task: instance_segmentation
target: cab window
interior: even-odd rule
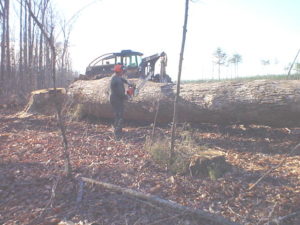
[[[114,61],[115,64],[123,63],[122,60],[123,59],[119,56],[118,55],[115,59],[115,63]]]

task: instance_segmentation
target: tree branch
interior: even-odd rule
[[[195,219],[202,222],[203,223],[207,222],[208,223],[212,223],[215,225],[239,225],[238,223],[232,222],[220,216],[216,215],[200,210],[196,209],[192,209],[178,204],[174,202],[168,201],[170,200],[165,200],[153,195],[147,194],[142,193],[134,190],[125,188],[112,184],[103,182],[88,178],[82,177],[80,178],[85,182],[86,182],[97,185],[110,190],[121,193],[128,196],[144,200],[160,206],[166,207],[175,211],[178,213],[182,214],[183,213],[187,215],[190,215]]]
[[[290,153],[286,155],[278,165],[271,168],[261,177],[252,185],[250,186],[248,190],[250,191],[251,190],[255,187],[256,187],[258,183],[259,183],[268,175],[273,171],[280,167],[285,163],[289,156],[293,154],[300,146],[300,143],[298,143],[290,152]]]
[[[292,69],[297,59],[300,52],[300,49],[299,49],[290,67],[288,73],[287,77],[289,77]]]

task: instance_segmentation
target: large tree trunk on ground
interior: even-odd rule
[[[294,80],[256,80],[240,82],[239,81],[227,82],[206,83],[192,84],[183,84],[181,87],[181,94],[178,103],[178,122],[204,123],[217,123],[228,124],[233,123],[258,124],[276,126],[296,126],[300,125],[300,81]],[[125,109],[125,119],[152,122],[154,118],[158,100],[160,100],[160,104],[157,121],[162,122],[168,122],[172,121],[175,86],[150,82],[147,83],[138,96],[127,102]],[[109,103],[109,86],[110,78],[104,78],[99,80],[91,80],[87,81],[81,80],[77,81],[70,85],[68,90],[68,94],[76,104],[81,105],[82,113],[86,115],[90,115],[101,118],[113,118],[111,107]],[[137,80],[131,80],[131,82],[137,82]]]

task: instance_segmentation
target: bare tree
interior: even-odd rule
[[[289,78],[291,71],[300,53],[300,49],[299,49],[291,65],[290,66],[287,76]]]
[[[20,86],[21,88],[21,84],[24,82],[23,75],[23,0],[20,0],[20,10],[19,21],[20,25],[19,29],[19,76],[18,83],[19,83],[18,87]]]
[[[185,10],[184,21],[182,37],[181,49],[179,61],[178,75],[177,82],[177,90],[174,103],[173,119],[171,136],[171,140],[170,157],[170,165],[173,164],[174,158],[175,137],[177,121],[177,107],[178,99],[180,95],[180,88],[181,76],[183,60],[185,45],[187,29],[188,17],[189,4],[189,0],[186,0],[185,3]]]
[[[9,26],[10,12],[9,14],[10,8],[10,0],[5,0],[5,8],[6,14],[5,12],[6,18],[6,30],[5,35],[6,35],[5,39],[6,43],[5,42],[6,50],[6,65],[7,77],[9,78],[11,74],[11,70],[10,49],[10,30]]]
[[[65,76],[70,74],[71,66],[71,62],[69,52],[69,42],[70,36],[73,26],[83,11],[92,5],[99,1],[100,0],[95,0],[88,3],[81,8],[69,19],[68,20],[64,19],[60,21],[61,31],[63,37],[62,46],[60,46],[58,58],[59,62],[60,60],[59,67],[59,71],[58,71],[60,75],[61,81],[66,82],[68,82],[67,78],[69,77]]]
[[[229,63],[232,63],[234,66],[234,71],[235,77],[238,77],[238,69],[239,63],[243,62],[242,61],[242,57],[241,55],[236,53],[237,54],[235,54],[229,59]]]
[[[50,35],[52,27],[58,27],[57,17],[53,12],[53,8],[50,3],[50,0],[19,0],[15,1],[5,0],[1,0],[0,4],[0,82],[1,92],[8,96],[15,93],[19,96],[26,95],[35,89],[46,88],[52,87],[51,68],[51,47],[38,27],[36,22],[29,13],[27,5],[30,7],[32,12],[41,23],[46,30]],[[56,55],[59,59],[63,58],[64,67],[68,67],[67,72],[63,72],[64,69],[60,69],[62,65],[58,65],[57,70],[61,72],[62,76],[57,76],[57,83],[64,87],[69,83],[65,82],[73,75],[68,50],[68,42],[65,42],[63,53]],[[16,29],[18,37],[14,37],[14,32],[10,32],[10,28],[11,6],[18,10],[14,11],[19,17],[19,29]],[[15,44],[10,40],[18,39],[17,49],[15,49]]]
[[[71,166],[68,148],[68,143],[66,135],[66,130],[57,97],[57,84],[60,82],[61,86],[66,79],[66,70],[68,70],[70,66],[70,60],[68,50],[69,44],[68,44],[72,26],[68,23],[62,23],[62,29],[64,41],[62,47],[57,40],[57,36],[55,36],[56,19],[49,0],[42,0],[38,1],[30,0],[24,0],[26,5],[25,10],[27,21],[25,30],[28,34],[23,36],[26,38],[26,46],[27,44],[26,52],[27,62],[26,69],[30,71],[37,68],[34,72],[41,71],[43,75],[43,82],[46,83],[49,76],[45,75],[48,68],[52,68],[49,70],[52,79],[55,96],[54,97],[59,128],[62,136],[62,142],[64,147],[63,152],[63,157],[65,161],[65,171],[69,176],[71,173]],[[78,15],[74,15],[70,21],[74,22]],[[39,29],[39,34],[34,28],[36,25]],[[35,82],[38,76],[30,78]],[[81,9],[78,13],[88,6],[91,4],[89,4]],[[62,76],[57,77],[59,71]],[[38,66],[33,67],[33,63]]]
[[[0,11],[2,26],[1,44],[1,64],[0,62],[1,70],[1,88],[3,88],[4,79],[4,75],[5,67],[4,69],[5,57],[5,42],[6,22],[5,24],[6,17],[5,2],[1,1],[0,2]]]
[[[2,30],[1,39],[1,57],[0,61],[1,70],[0,68],[1,73],[0,78],[0,85],[2,91],[3,89],[6,93],[9,88],[7,85],[3,85],[10,79],[11,71],[11,61],[10,56],[11,58],[10,45],[10,29],[9,25],[10,15],[10,1],[8,0],[4,0],[0,2],[0,20],[2,23],[2,27],[1,25]]]
[[[66,131],[61,112],[61,109],[58,103],[58,99],[56,95],[57,91],[56,86],[56,58],[57,56],[54,37],[54,33],[53,28],[51,28],[49,34],[46,30],[42,23],[41,23],[33,12],[29,3],[28,0],[25,0],[28,11],[30,15],[36,23],[37,25],[40,29],[44,37],[48,43],[50,47],[51,51],[51,62],[52,74],[53,84],[55,96],[54,95],[55,102],[55,106],[57,114],[58,122],[59,127],[61,132],[63,144],[64,148],[63,155],[65,162],[65,172],[69,177],[71,174],[71,167],[69,154],[67,137],[66,136]]]
[[[213,54],[214,58],[215,58],[214,62],[218,67],[218,78],[220,81],[221,77],[221,66],[225,65],[227,57],[227,55],[219,46]]]

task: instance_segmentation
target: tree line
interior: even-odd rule
[[[222,66],[226,66],[233,65],[234,67],[234,77],[237,78],[239,74],[238,73],[238,69],[239,65],[242,61],[242,57],[240,54],[236,53],[231,56],[228,56],[226,52],[219,47],[218,47],[213,54],[213,62],[216,66],[217,64],[218,74],[218,78],[220,81],[221,77],[221,68]],[[231,74],[231,78],[233,78],[232,76]]]
[[[0,38],[1,42],[0,55],[0,97],[4,98],[12,95],[16,95],[24,97],[33,90],[53,87],[53,80],[51,76],[52,60],[51,54],[52,54],[49,44],[38,25],[37,19],[42,26],[44,30],[49,34],[55,44],[56,52],[56,86],[67,86],[74,78],[75,74],[72,70],[71,57],[70,59],[68,41],[70,36],[71,26],[61,19],[59,19],[50,0],[20,0],[16,1],[6,0],[0,0]]]
[[[230,56],[221,48],[219,46],[213,53],[213,65],[217,66],[217,69],[218,79],[221,80],[221,72],[222,67],[226,67],[233,66],[233,71],[231,71],[230,78],[238,78],[239,76],[239,71],[238,71],[240,63],[242,63],[243,59],[241,55],[237,53],[234,54]],[[297,60],[299,55],[300,55],[300,49],[299,49],[293,61],[288,64],[284,69],[287,73],[287,78],[292,78],[292,74],[294,79],[295,78],[299,79],[300,71],[300,64]],[[269,67],[271,64],[276,65],[280,62],[275,58],[274,62],[272,63],[270,59],[264,59],[260,60],[260,64],[265,68]],[[270,74],[266,69],[265,75],[276,75],[274,74]],[[213,76],[212,74],[212,79],[214,79]],[[279,74],[277,75],[281,75],[283,74]],[[213,73],[214,75],[214,70]]]

